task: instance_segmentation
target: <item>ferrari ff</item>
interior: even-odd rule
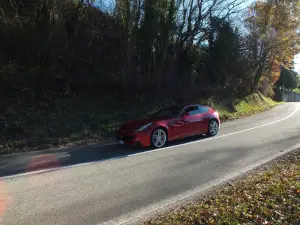
[[[170,141],[200,134],[206,134],[206,136],[216,136],[220,128],[220,121],[218,112],[207,106],[195,104],[196,105],[177,106],[173,106],[162,109],[145,119],[128,121],[123,124],[116,132],[117,141],[122,144],[134,146],[138,145],[142,147],[147,147],[162,148]]]

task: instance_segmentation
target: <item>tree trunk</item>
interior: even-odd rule
[[[265,64],[268,54],[269,53],[265,51],[262,55],[260,62],[259,62],[257,70],[254,78],[252,87],[252,91],[256,90],[257,88],[258,83],[262,75],[263,70],[265,66]]]

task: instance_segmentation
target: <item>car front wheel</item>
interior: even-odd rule
[[[167,142],[167,134],[165,130],[161,128],[158,128],[154,130],[151,136],[151,143],[154,148],[161,148],[165,146]]]
[[[217,134],[219,130],[219,125],[217,121],[216,120],[212,120],[209,122],[207,136],[211,137],[217,135]]]

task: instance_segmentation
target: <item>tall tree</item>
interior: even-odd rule
[[[232,24],[231,24],[223,19],[215,17],[211,17],[211,23],[210,28],[208,31],[208,40],[209,44],[208,49],[208,60],[209,58],[208,68],[212,77],[212,81],[219,85],[224,86],[226,82],[230,80],[229,76],[231,76],[236,73],[234,72],[239,70],[239,63],[241,59],[241,53],[240,55],[241,48],[240,39],[238,34],[238,30],[233,28]],[[229,75],[230,66],[235,65],[234,69],[230,71],[231,74]]]
[[[253,89],[257,88],[260,80],[265,70],[268,70],[274,66],[275,59],[279,62],[288,66],[291,62],[295,54],[299,52],[300,35],[297,32],[300,22],[299,12],[300,6],[299,1],[284,0],[276,1],[270,0],[266,2],[262,1],[257,1],[250,9],[250,15],[246,21],[250,33],[249,37],[253,60],[256,71],[254,75],[253,84]]]
[[[296,88],[298,84],[297,73],[294,71],[282,66],[280,76],[277,82],[276,83],[276,87],[281,89],[282,90],[286,90],[290,91]]]

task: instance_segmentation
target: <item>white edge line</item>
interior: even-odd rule
[[[244,168],[241,168],[237,171],[229,174],[222,178],[218,178],[210,181],[206,184],[200,186],[191,190],[186,191],[182,193],[167,199],[162,200],[156,203],[154,203],[141,209],[132,212],[127,214],[124,214],[114,219],[109,220],[97,225],[108,225],[135,224],[140,220],[144,220],[151,217],[155,216],[155,212],[159,212],[159,210],[165,210],[161,213],[169,212],[167,211],[170,210],[174,207],[184,203],[187,203],[189,199],[191,200],[195,197],[199,196],[202,192],[208,191],[212,188],[224,184],[226,181],[234,179],[255,169],[266,164],[279,157],[289,153],[298,148],[300,148],[300,144],[296,144],[291,148],[279,152],[271,156],[261,160]]]
[[[202,142],[208,141],[234,135],[237,134],[264,127],[277,123],[281,122],[288,119],[296,114],[296,113],[299,109],[300,104],[297,104],[297,106],[293,112],[289,115],[279,120],[268,123],[243,130],[219,136],[204,139],[192,142],[171,146],[163,148],[151,150],[143,152],[136,153],[124,156],[113,157],[113,158],[108,159],[104,159],[96,161],[84,163],[79,163],[79,164],[60,167],[59,167],[31,172],[21,173],[21,174],[5,176],[0,178],[0,180],[9,179],[17,177],[24,176],[39,174],[50,172],[62,169],[68,169],[70,168],[82,166],[90,164],[94,164],[105,161],[118,159],[127,157],[131,157],[144,154],[147,154],[173,148],[195,144]]]

